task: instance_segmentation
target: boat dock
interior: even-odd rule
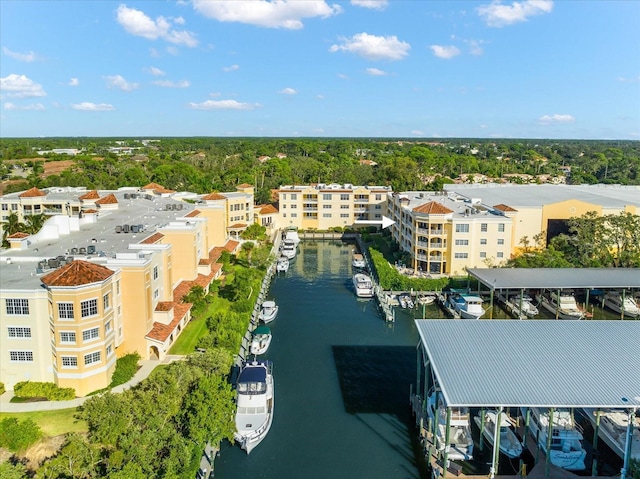
[[[446,312],[454,319],[461,319],[460,315],[455,309],[450,306],[448,299],[444,293],[438,293],[437,297],[437,301],[440,307]]]

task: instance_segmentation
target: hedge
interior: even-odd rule
[[[138,369],[138,362],[142,357],[136,352],[125,355],[117,360],[115,371],[114,371],[111,382],[109,386],[111,388],[125,383],[133,378]]]
[[[52,401],[57,401],[74,399],[76,397],[74,388],[59,388],[56,384],[47,382],[36,382],[27,381],[17,383],[14,388],[14,396],[22,398],[45,398]]]

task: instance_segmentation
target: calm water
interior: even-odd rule
[[[408,403],[409,385],[416,382],[416,346],[420,340],[412,318],[446,318],[437,305],[421,306],[412,311],[396,309],[396,323],[385,323],[378,314],[374,300],[356,299],[351,286],[351,254],[354,246],[337,242],[304,242],[286,275],[274,277],[268,297],[275,300],[280,308],[277,319],[270,324],[274,337],[266,357],[274,362],[276,406],[273,425],[266,439],[249,455],[234,445],[224,442],[215,463],[216,477],[226,479],[350,478],[387,479],[428,477],[424,461],[418,454],[417,435]],[[477,461],[465,464],[466,473],[487,473],[489,461],[476,448]],[[500,471],[506,474],[517,471],[517,463],[501,461]],[[505,319],[510,316],[495,304],[492,319]],[[616,317],[595,307],[594,318]],[[585,446],[589,447],[591,437],[586,437]],[[544,311],[539,317],[552,317]]]

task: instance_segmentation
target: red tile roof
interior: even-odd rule
[[[278,211],[273,205],[269,204],[267,205],[259,205],[258,208],[260,208],[259,211],[260,214],[271,214],[278,213]]]
[[[507,205],[503,204],[499,204],[494,206],[495,209],[500,210],[506,212],[517,212],[517,210]]]
[[[30,234],[23,232],[17,232],[7,236],[7,239],[21,239],[30,236]]]
[[[79,286],[94,283],[101,282],[107,279],[113,275],[114,271],[104,266],[81,260],[75,260],[46,275],[41,277],[42,283],[49,286]]]
[[[225,244],[223,248],[228,251],[232,253],[235,251],[240,243],[238,241],[232,240],[228,240],[226,244]]]
[[[238,184],[237,188],[241,188],[244,189],[253,187],[254,186],[246,183],[244,183],[239,185]]]
[[[139,242],[141,243],[138,244],[155,244],[159,242],[164,236],[164,235],[160,233],[156,233]]]
[[[79,197],[80,200],[99,199],[100,197],[97,191],[98,190],[92,190]]]
[[[413,211],[418,213],[443,215],[444,214],[450,214],[454,212],[441,204],[433,201],[413,208]]]
[[[185,215],[185,217],[196,217],[200,215],[201,213],[198,209],[194,210]]]
[[[173,308],[175,303],[171,301],[162,301],[157,304],[155,311],[161,312],[165,312],[169,311]]]
[[[161,190],[165,189],[164,186],[162,186],[156,183],[150,183],[140,189],[145,190]]]
[[[227,198],[226,197],[218,193],[216,193],[215,192],[204,196],[200,199],[208,201],[217,200],[224,200]]]
[[[171,335],[192,307],[192,303],[185,303],[181,304],[171,303],[174,310],[174,318],[169,325],[157,322],[154,322],[151,330],[146,335],[147,338],[163,342]]]
[[[209,255],[209,259],[213,261],[217,261],[220,257],[223,250],[224,252],[224,248],[220,247],[215,247],[210,250]]]
[[[85,213],[98,213],[98,210],[92,209],[88,209],[86,210],[82,210],[84,214]]]
[[[220,271],[223,266],[221,263],[213,263],[211,266],[211,272],[212,272],[214,276]]]
[[[17,195],[21,198],[36,197],[46,196],[46,193],[45,193],[36,187],[32,187],[31,189],[25,191],[19,195]]]
[[[118,204],[118,201],[114,194],[110,194],[106,196],[101,198],[94,202],[98,205],[103,204]]]
[[[247,224],[241,223],[237,223],[232,225],[231,225],[227,228],[230,229],[237,229],[246,228],[247,226]]]

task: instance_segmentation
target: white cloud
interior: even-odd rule
[[[541,124],[560,123],[567,123],[574,122],[575,118],[568,114],[554,114],[552,115],[544,115],[538,119]]]
[[[186,23],[185,19],[181,16],[179,17],[172,18],[175,24],[183,25]]]
[[[3,47],[2,51],[6,55],[17,60],[24,62],[34,62],[37,58],[36,54],[32,51],[25,53],[14,52],[10,50],[6,47]]]
[[[190,102],[189,105],[190,108],[200,110],[252,110],[260,106],[259,104],[242,103],[235,100],[208,100],[201,103],[196,103]]]
[[[279,91],[279,93],[289,95],[294,95],[298,93],[295,89],[288,87],[285,88]]]
[[[388,0],[351,0],[351,5],[367,8],[379,10],[384,10],[388,5]]]
[[[4,110],[21,110],[25,111],[29,110],[38,111],[42,111],[46,109],[44,105],[40,103],[25,105],[18,105],[8,102],[4,104]]]
[[[46,94],[41,85],[34,82],[24,75],[11,74],[6,77],[0,79],[0,91],[5,91],[8,97],[19,98],[41,97],[46,96]]]
[[[82,103],[73,104],[71,105],[73,109],[84,111],[111,111],[116,109],[110,104],[102,103],[97,104],[90,102],[80,102]]]
[[[207,0],[193,0],[193,5],[196,11],[209,18],[224,22],[237,22],[271,28],[300,29],[304,26],[302,20],[306,18],[320,17],[325,18],[342,13],[342,6],[335,4],[330,6],[323,0],[284,0],[272,1],[260,0],[248,1],[226,0],[211,1]]]
[[[430,48],[433,52],[435,56],[441,58],[445,59],[449,59],[454,57],[460,54],[460,49],[454,46],[431,45]]]
[[[235,64],[227,67],[223,67],[223,71],[228,72],[234,71],[239,69],[240,67],[239,65]]]
[[[130,92],[139,87],[139,84],[134,82],[129,82],[124,78],[120,75],[109,76],[105,77],[106,81],[109,88],[117,88],[124,91]]]
[[[172,29],[171,19],[167,19],[161,16],[157,17],[155,21],[149,17],[143,12],[133,8],[129,8],[122,3],[117,10],[117,22],[130,34],[153,40],[162,39],[168,42],[189,47],[193,47],[197,46],[198,42],[193,33],[185,30],[179,31]],[[181,25],[185,21],[179,16],[177,21],[173,18],[173,22]]]
[[[415,136],[423,137],[425,136],[425,132],[418,130],[413,130],[412,129],[411,134]]]
[[[184,80],[177,82],[172,81],[168,80],[157,80],[159,81],[154,81],[153,84],[161,87],[172,88],[186,88],[190,86],[190,82],[188,80]]]
[[[147,68],[144,70],[155,76],[164,76],[166,73],[162,70],[156,67],[152,66]]]
[[[74,77],[75,78],[71,78],[67,84],[69,86],[74,86],[74,87],[79,85],[79,79]]]
[[[489,4],[480,6],[477,9],[478,14],[489,27],[501,27],[520,22],[527,21],[529,17],[552,12],[553,6],[553,0],[531,0],[515,1],[508,5],[502,4],[501,0],[494,0]]]
[[[408,52],[411,47],[408,43],[401,41],[395,36],[391,36],[385,37],[372,35],[365,32],[354,35],[353,37],[344,39],[342,45],[332,45],[329,50],[330,52],[343,51],[353,53],[371,60],[399,60],[408,55]]]
[[[481,39],[480,41],[476,40],[469,40],[467,42],[469,46],[470,52],[472,55],[479,56],[483,54],[484,52],[482,46],[480,46],[484,43]]]
[[[618,81],[625,83],[635,83],[640,82],[640,76],[638,76],[634,78],[620,77],[619,76]]]
[[[168,53],[173,56],[177,56],[179,52],[177,48],[173,46],[167,46],[166,49],[167,53]]]
[[[337,74],[337,75],[339,79],[346,80],[350,78],[345,74],[341,73],[339,73]]]
[[[367,74],[373,76],[383,76],[387,74],[386,72],[377,68],[367,68],[366,71]]]

